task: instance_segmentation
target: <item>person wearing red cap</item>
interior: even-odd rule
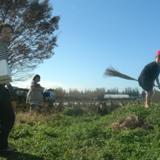
[[[153,94],[153,87],[155,86],[154,83],[156,81],[158,85],[159,89],[160,88],[160,84],[158,76],[159,76],[160,72],[160,51],[159,49],[156,53],[156,56],[155,61],[152,62],[146,65],[141,72],[139,77],[138,80],[139,84],[142,88],[143,89],[145,90],[145,99],[144,103],[146,109],[147,108],[151,105],[151,102]]]

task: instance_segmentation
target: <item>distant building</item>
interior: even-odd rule
[[[125,94],[104,94],[104,97],[102,97],[106,100],[107,99],[131,99],[131,97],[129,95]]]

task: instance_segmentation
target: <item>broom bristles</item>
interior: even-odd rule
[[[134,78],[122,73],[118,71],[112,67],[110,67],[106,69],[104,74],[107,76],[113,77],[117,77],[129,80],[133,80],[136,81],[138,80]]]

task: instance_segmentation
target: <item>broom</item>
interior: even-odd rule
[[[134,78],[122,73],[118,71],[112,67],[110,67],[106,69],[104,74],[107,76],[113,77],[117,77],[129,80],[139,81],[138,80]]]
[[[118,71],[112,67],[110,67],[106,69],[104,75],[107,76],[113,77],[117,77],[129,80],[139,81],[138,80],[134,78],[122,73]],[[155,85],[153,86],[157,87],[159,86]]]

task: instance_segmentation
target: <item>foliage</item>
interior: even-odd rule
[[[10,136],[10,142],[18,149],[18,153],[14,159],[17,160],[23,159],[26,160],[38,160],[42,159],[47,160],[93,160],[93,159],[100,160],[136,160],[140,159],[147,160],[155,160],[160,159],[160,145],[159,141],[160,135],[160,120],[159,122],[160,107],[158,104],[154,104],[151,108],[145,109],[143,106],[135,104],[131,104],[119,108],[115,110],[110,114],[105,116],[95,115],[71,116],[67,116],[63,114],[59,114],[51,115],[47,118],[46,117],[42,118],[42,116],[33,118],[34,123],[30,123],[29,117],[23,118],[23,124],[20,120],[22,116],[16,118],[18,122],[15,127]],[[123,118],[128,117],[128,115],[134,115],[142,118],[144,122],[153,125],[153,129],[146,129],[139,127],[132,129],[127,128],[116,132],[111,129],[111,124],[116,122]],[[30,115],[31,117],[34,115]]]
[[[10,55],[8,61],[13,75],[16,75],[16,79],[22,77],[22,75],[26,75],[27,71],[32,71],[35,67],[45,59],[50,58],[54,54],[53,50],[56,45],[56,37],[54,33],[57,28],[58,30],[58,25],[59,17],[53,15],[51,5],[49,4],[49,0],[0,0],[0,8],[1,12],[0,17],[0,23],[6,23],[10,24],[13,28],[14,32],[13,37],[9,46],[9,51]]]
[[[76,107],[70,108],[66,108],[64,109],[64,113],[65,115],[74,116],[80,116],[84,114],[84,112],[82,108],[78,106]]]
[[[62,98],[66,100],[73,101],[84,100],[82,101],[93,100],[100,100],[100,101],[104,99],[104,95],[107,94],[127,94],[131,97],[136,97],[134,98],[141,97],[141,95],[138,89],[137,88],[133,88],[127,87],[129,88],[126,88],[122,91],[121,92],[117,89],[119,88],[113,88],[106,90],[104,89],[106,88],[97,88],[93,90],[81,90],[73,89],[69,89],[69,91],[64,90],[66,89],[61,88],[57,88],[54,90],[56,95],[56,98],[60,99]]]

